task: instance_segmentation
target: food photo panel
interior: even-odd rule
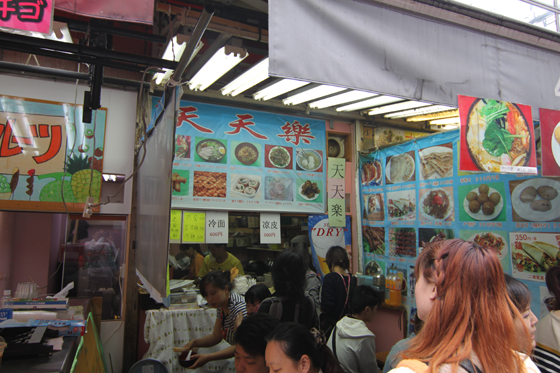
[[[234,198],[260,199],[261,191],[261,176],[253,175],[235,174],[231,174],[230,196]]]
[[[227,193],[227,173],[213,172],[198,171],[194,171],[193,196],[200,197],[204,197],[225,198]]]
[[[510,237],[513,276],[521,279],[544,282],[546,271],[551,267],[560,264],[560,236],[556,233],[520,232],[511,232]]]
[[[379,186],[383,185],[383,177],[382,164],[380,160],[374,160],[372,161],[367,161],[362,164],[361,169],[361,182],[363,186]]]
[[[419,220],[424,221],[455,221],[453,191],[453,187],[440,187],[442,188],[420,189],[419,194]]]
[[[407,221],[416,220],[416,201],[415,190],[406,190],[408,191],[387,192],[387,201],[388,221]]]
[[[451,143],[437,146],[433,146],[419,150],[420,169],[419,180],[429,180],[449,177],[453,177],[453,168],[454,164],[453,151],[453,147]]]
[[[458,95],[458,102],[461,126],[459,171],[471,171],[499,173],[503,172],[533,174],[537,174],[537,168],[534,129],[531,110],[530,106],[495,100]]]
[[[236,165],[256,167],[262,167],[261,144],[255,143],[236,141],[231,141],[231,164]]]
[[[386,169],[386,178],[387,184],[392,184],[415,181],[415,170],[414,151],[409,151],[409,152],[397,155],[392,156],[387,158]]]
[[[297,194],[296,201],[302,202],[319,203],[323,202],[323,186],[321,180],[297,179]]]
[[[287,178],[272,176],[265,176],[265,199],[272,201],[293,201],[294,187],[294,180],[291,178]]]
[[[175,146],[174,160],[177,161],[182,160],[186,160],[190,159],[191,147],[191,136],[181,135],[176,135],[175,138],[176,139]]]
[[[378,255],[385,255],[385,241],[386,243],[385,234],[385,227],[371,227],[364,224],[362,226],[363,242],[364,252],[373,254]]]
[[[486,247],[494,251],[500,260],[504,271],[509,272],[510,268],[509,241],[509,233],[505,231],[471,230],[460,230],[460,238],[479,244],[481,246]]]
[[[207,162],[212,163],[227,164],[227,140],[196,137],[195,153],[194,160],[197,162]]]
[[[323,152],[320,150],[296,148],[296,168],[298,171],[315,172],[323,172]]]
[[[539,111],[541,138],[542,162],[542,176],[560,176],[560,111],[540,108]]]
[[[277,146],[265,144],[265,167],[270,168],[293,170],[293,148],[288,146]]]
[[[370,221],[384,221],[384,210],[383,193],[377,194],[363,194],[364,204],[364,216]]]
[[[511,193],[512,213],[512,220],[518,222],[535,222],[560,221],[560,197],[558,196],[560,191],[560,178],[534,178],[526,180],[513,180],[509,181],[509,185]]]
[[[415,228],[389,228],[389,256],[408,257],[416,257],[417,253],[416,252],[417,243],[416,245],[416,232]]]
[[[505,197],[505,188],[503,183],[496,183],[473,184],[467,185],[459,185],[458,190],[459,220],[464,222],[475,221],[506,221]]]
[[[455,238],[454,229],[426,228],[419,228],[418,236],[419,242],[419,247],[420,253],[423,248],[430,244],[448,239],[452,239]]]

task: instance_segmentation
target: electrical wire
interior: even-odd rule
[[[142,158],[140,162],[135,169],[132,174],[125,179],[117,191],[112,195],[107,196],[107,201],[92,205],[92,208],[104,205],[110,203],[110,199],[116,197],[123,190],[125,185],[130,179],[134,177],[142,165],[144,161],[146,154],[147,127],[145,118],[146,110],[143,98],[144,85],[146,73],[150,70],[159,70],[158,66],[148,66],[144,71],[142,77],[140,88],[138,95],[137,101],[137,105],[140,109],[141,123],[136,124],[142,124],[143,132],[143,137],[144,139],[138,150],[136,154],[138,154],[143,147],[143,153]],[[162,110],[166,110],[165,106]]]

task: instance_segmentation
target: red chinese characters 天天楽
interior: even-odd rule
[[[0,0],[0,21],[9,21],[12,16],[16,16],[20,22],[30,22],[35,23],[42,22],[45,8],[47,7],[47,0]]]
[[[253,137],[263,140],[268,140],[268,137],[264,135],[258,133],[252,129],[247,126],[253,126],[256,124],[249,120],[254,118],[249,114],[236,114],[237,120],[229,123],[228,125],[234,128],[233,130],[225,133],[229,135],[234,135],[240,133],[241,129],[243,129],[250,133]]]
[[[284,134],[276,135],[279,137],[284,137],[287,142],[292,142],[295,146],[299,145],[300,139],[306,144],[310,144],[310,139],[313,140],[316,138],[311,134],[311,130],[309,124],[301,125],[297,120],[292,123],[288,122],[280,128],[284,131]]]
[[[194,113],[198,110],[192,106],[187,107],[181,107],[180,112],[178,116],[177,127],[181,127],[183,122],[187,122],[196,129],[201,132],[208,133],[214,133],[214,131],[210,129],[200,125],[196,123],[191,119],[199,118],[199,115]]]
[[[0,124],[0,135],[1,139],[0,148],[0,157],[8,157],[18,155],[22,153],[23,149],[21,145],[33,145],[34,143],[33,138],[51,138],[48,149],[43,155],[33,156],[33,158],[37,164],[44,163],[52,159],[57,155],[61,148],[62,142],[62,127],[59,125],[54,125],[50,126],[45,124],[33,125],[29,125],[27,133],[29,137],[19,136],[20,137],[13,135],[13,128],[15,125],[15,120],[9,119],[6,124]],[[10,143],[18,145],[10,148]]]

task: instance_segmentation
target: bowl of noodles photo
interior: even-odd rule
[[[247,142],[243,142],[236,146],[234,154],[238,161],[245,165],[250,165],[254,163],[258,159],[259,155],[258,150],[256,146],[252,144]]]
[[[530,160],[532,138],[529,125],[520,108],[515,104],[509,102],[483,99],[476,99],[468,111],[466,139],[470,154],[475,164],[481,171],[492,172],[501,172],[501,166],[526,166]]]

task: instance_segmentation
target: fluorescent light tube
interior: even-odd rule
[[[162,59],[173,61],[179,61],[186,47],[189,37],[189,36],[178,34],[169,41],[163,54]],[[153,79],[157,85],[161,84],[163,82],[167,82],[171,76],[174,70],[163,68],[164,72],[159,72],[154,74]],[[190,58],[189,64],[192,60],[204,45],[200,40],[199,42]]]
[[[268,78],[269,58],[267,57],[228,84],[220,90],[223,95],[229,95],[233,97],[241,93]]]
[[[439,112],[428,114],[421,115],[410,117],[407,118],[406,121],[409,122],[428,121],[429,120],[441,119],[450,117],[454,117],[459,115],[459,113],[458,109],[453,109],[455,110],[450,110]]]
[[[400,101],[404,99],[390,96],[379,96],[371,99],[366,100],[340,107],[336,108],[336,111],[352,111],[364,109],[384,105]]]
[[[257,92],[253,95],[254,99],[259,100],[265,101],[273,98],[293,90],[304,86],[311,83],[307,82],[298,80],[287,79],[283,79]]]
[[[443,125],[458,124],[460,123],[460,119],[457,115],[457,117],[446,118],[442,119],[433,120],[428,123],[431,125]]]
[[[403,118],[425,114],[433,113],[437,112],[453,110],[454,108],[448,106],[440,105],[435,105],[427,107],[423,108],[420,108],[408,110],[387,114],[383,117],[387,118],[391,118],[395,119],[399,118]]]
[[[353,91],[347,92],[334,96],[313,102],[309,104],[309,107],[312,108],[320,109],[342,104],[349,102],[355,101],[372,97],[378,96],[378,94],[362,91],[353,90]]]
[[[202,91],[206,89],[218,79],[247,57],[247,53],[245,49],[229,46],[224,46],[217,51],[206,63],[193,77],[188,83],[189,89]]]
[[[283,100],[284,105],[297,105],[301,103],[309,101],[345,90],[347,89],[339,87],[326,85],[322,85],[312,88],[300,93],[290,96]]]
[[[425,106],[432,105],[431,103],[420,102],[416,101],[405,101],[407,102],[402,102],[390,105],[378,107],[373,109],[368,112],[368,115],[378,115],[401,110],[416,108]]]

